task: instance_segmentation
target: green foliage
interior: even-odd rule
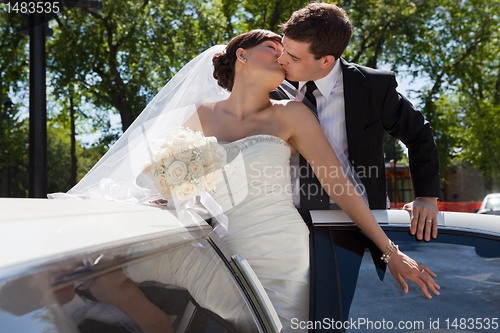
[[[422,31],[414,44],[409,47],[406,53],[412,65],[417,67],[431,80],[431,84],[421,95],[423,112],[435,129],[437,143],[441,153],[442,168],[447,168],[455,159],[459,162],[467,162],[482,171],[490,188],[495,184],[500,185],[498,174],[500,165],[494,157],[499,148],[496,140],[487,136],[499,132],[495,120],[498,114],[500,81],[500,68],[499,64],[500,46],[498,41],[500,32],[500,1],[470,0],[468,1],[443,1],[429,2],[433,9],[433,13],[426,24],[427,32]]]
[[[167,1],[135,1],[117,0],[112,2],[105,3],[102,12],[91,12],[87,13],[74,10],[65,11],[53,27],[55,32],[48,44],[48,63],[56,95],[65,95],[69,84],[78,84],[77,99],[84,99],[95,107],[90,117],[106,130],[108,111],[116,111],[120,114],[123,130],[128,127],[162,86],[187,62],[204,49],[221,41],[224,35],[220,10],[211,3],[196,0],[192,1],[171,0]]]
[[[498,124],[500,123],[500,105],[492,103],[486,100],[478,100],[475,104],[470,106],[469,111],[464,118],[464,135],[463,139],[464,143],[460,155],[461,160],[469,163],[481,170],[484,175],[488,191],[492,191],[500,185],[500,129]]]
[[[497,107],[500,102],[500,48],[499,44],[500,8],[500,0],[425,0],[417,7],[412,1],[374,0],[353,0],[340,3],[347,11],[355,28],[353,39],[344,55],[346,59],[372,67],[377,67],[383,64],[390,64],[394,70],[406,69],[409,75],[424,77],[430,84],[417,93],[421,109],[433,128],[440,155],[441,169],[445,170],[458,162],[468,162],[483,172],[490,185],[500,184],[500,178],[494,176],[500,169],[500,165],[491,158],[498,149],[496,142],[483,134],[499,132],[494,118],[498,111]]]
[[[279,31],[278,26],[281,23],[286,22],[292,13],[296,10],[308,4],[311,1],[303,0],[291,0],[287,1],[281,0],[248,0],[244,1],[240,1],[240,11],[245,14],[240,20],[241,32],[247,31],[253,29],[266,29],[277,32]]]
[[[384,158],[385,162],[390,162],[395,160],[398,164],[401,160],[407,159],[403,149],[399,143],[399,140],[397,140],[391,136],[387,133],[384,133],[384,139],[383,143],[384,147]]]
[[[1,11],[0,16],[0,197],[26,197],[28,188],[27,173],[28,131],[27,122],[20,118],[18,109],[11,100],[27,81],[26,61],[27,57],[25,50],[27,39],[18,32],[25,23],[21,16]]]
[[[19,31],[24,24],[24,20],[20,15],[10,14],[1,10],[0,15],[0,196],[26,197],[28,185],[27,178],[27,149],[28,133],[27,122],[21,119],[18,109],[12,102],[14,98],[27,84],[28,77],[27,66],[26,38]]]
[[[27,197],[28,187],[28,123],[25,119],[20,121],[17,109],[13,107],[1,110],[2,106],[0,106],[0,142],[0,197]]]
[[[345,1],[340,1],[338,5],[345,9],[354,27],[354,32],[349,46],[343,56],[350,61],[370,67],[375,68],[381,63],[390,63],[394,62],[402,48],[407,44],[413,41],[419,28],[425,21],[419,13],[422,11],[421,7],[417,7],[412,1],[402,0],[347,0]]]
[[[68,131],[53,124],[49,124],[47,136],[48,138],[48,154],[47,158],[48,170],[48,193],[61,192],[67,192],[73,185],[71,178],[71,168],[70,149],[71,145]],[[84,148],[80,145],[76,145],[77,167],[77,181],[79,181],[102,156],[106,151],[100,146],[96,146],[88,148]]]
[[[27,56],[26,47],[28,40],[20,33],[20,29],[24,26],[24,19],[19,15],[12,13],[10,14],[5,11],[1,11],[0,14],[0,102],[7,100],[9,93],[15,93],[24,87],[22,83],[27,82],[28,77],[27,66]]]

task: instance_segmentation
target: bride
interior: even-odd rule
[[[395,246],[380,227],[356,188],[343,173],[335,173],[335,177],[329,177],[327,170],[332,167],[340,168],[341,164],[323,133],[316,118],[305,105],[297,101],[275,101],[269,99],[269,92],[278,87],[285,77],[284,70],[277,61],[282,52],[281,37],[267,30],[253,30],[233,38],[224,50],[215,47],[185,67],[180,73],[183,77],[181,81],[174,77],[169,84],[172,88],[154,99],[145,111],[155,115],[141,115],[129,131],[117,143],[122,149],[114,149],[115,153],[108,163],[98,164],[70,194],[82,196],[117,200],[152,201],[161,198],[155,190],[133,182],[127,183],[115,174],[121,157],[128,162],[142,159],[128,156],[147,156],[146,149],[129,148],[137,137],[155,136],[153,129],[165,130],[173,119],[207,137],[214,137],[226,148],[228,157],[241,152],[244,160],[245,174],[239,185],[231,188],[235,198],[241,190],[244,198],[233,207],[228,205],[227,194],[215,192],[212,197],[224,208],[229,224],[228,234],[223,239],[233,252],[246,258],[264,286],[282,322],[284,332],[291,332],[291,319],[308,320],[309,266],[308,229],[292,202],[291,191],[285,190],[290,186],[289,157],[298,151],[311,165],[325,190],[366,235],[370,237],[382,252],[392,274],[405,292],[409,290],[404,278],[416,283],[426,297],[431,298],[429,290],[438,296],[440,288],[432,278],[436,276],[431,270],[408,257]],[[90,290],[98,300],[121,306],[118,295],[139,295],[133,282],[152,280],[166,281],[168,273],[133,265],[115,272],[106,278],[106,287],[100,288],[101,279],[95,279]],[[214,80],[205,78],[202,86],[187,77],[212,69],[207,59],[213,60],[213,76],[221,87],[230,92],[229,96],[216,85]],[[151,306],[152,310],[147,315],[155,318],[160,332],[169,326],[168,319]],[[181,115],[169,113],[171,109],[192,110]],[[130,174],[138,175],[137,167],[131,167]],[[193,110],[191,98],[199,101]],[[148,327],[143,330],[154,332],[155,328]],[[332,190],[341,185],[344,191]],[[177,103],[175,108],[170,107],[173,100]],[[135,313],[133,308],[123,312]],[[238,177],[238,172],[229,177]],[[141,313],[146,313],[145,308],[141,308]],[[117,295],[113,290],[121,290]],[[154,125],[147,125],[153,120]],[[217,312],[216,305],[212,311]]]

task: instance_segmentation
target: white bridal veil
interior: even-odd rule
[[[182,126],[190,116],[194,114],[201,103],[226,99],[230,93],[219,86],[213,77],[213,70],[212,59],[215,54],[224,50],[225,45],[218,45],[210,48],[191,61],[185,66],[166,84],[127,130],[102,158],[86,175],[80,182],[66,193],[56,193],[49,195],[50,198],[59,199],[81,198],[86,199],[98,199],[118,201],[147,202],[162,198],[147,179],[139,177],[143,167],[144,162],[150,160],[151,150],[155,148],[155,143],[165,138],[167,132],[172,128]]]

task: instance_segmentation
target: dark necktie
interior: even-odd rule
[[[316,99],[313,93],[316,89],[318,89],[314,81],[309,81],[306,83],[306,87],[305,98],[306,98],[312,103],[314,107],[317,107],[317,104]]]
[[[308,81],[306,84],[306,89],[304,97],[304,99],[306,99],[311,103],[303,103],[311,110],[318,120],[319,121],[317,109],[317,102],[315,97],[313,93],[317,88],[316,84],[312,81]]]
[[[325,210],[329,209],[329,196],[323,189],[319,181],[314,174],[310,165],[302,156],[300,156],[299,165],[300,187],[300,209],[302,212],[306,212],[310,210]],[[310,108],[317,118],[318,116],[316,107],[317,105],[316,99],[312,92],[318,88],[314,82],[309,80],[306,84],[305,98],[309,100],[314,108]]]

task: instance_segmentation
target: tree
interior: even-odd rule
[[[426,22],[426,14],[428,10],[425,6],[416,6],[417,1],[414,2],[405,0],[347,0],[339,2],[339,6],[345,9],[353,25],[354,30],[352,39],[344,55],[344,57],[350,61],[373,68],[377,68],[380,64],[389,63],[396,65],[407,65],[404,61],[397,63],[398,59],[397,55],[415,38],[417,33]]]
[[[0,15],[0,184],[0,196],[11,196],[22,197],[27,195],[27,171],[25,167],[27,163],[27,122],[21,119],[17,108],[10,99],[26,86],[27,79],[26,62],[27,57],[26,48],[27,38],[23,37],[19,31],[24,22],[20,15],[12,14],[2,11]]]
[[[119,113],[124,131],[165,83],[187,62],[202,51],[215,44],[226,43],[236,34],[255,28],[264,28],[276,31],[279,23],[287,20],[293,11],[307,4],[308,0],[185,0],[145,0],[141,1],[118,0],[104,4],[102,12],[84,12],[74,9],[66,11],[50,23],[55,35],[47,39],[49,90],[49,113],[53,126],[66,133],[51,138],[55,150],[78,157],[78,171],[92,160],[86,157],[102,153],[120,134],[110,130],[109,112]],[[354,26],[354,35],[343,58],[371,67],[390,64],[393,70],[428,79],[429,85],[417,92],[420,108],[433,127],[443,170],[458,161],[472,164],[483,172],[491,189],[500,183],[498,160],[499,145],[496,137],[500,98],[499,26],[500,0],[464,0],[459,2],[448,0],[344,0],[337,3],[346,10]],[[27,40],[17,32],[23,24],[22,16],[1,12],[0,20],[0,101],[11,99],[27,85]],[[73,132],[100,131],[104,134],[98,145],[81,151],[76,144],[67,151],[64,136],[70,134],[72,122],[77,126]],[[17,140],[7,141],[5,131],[0,140],[0,163],[5,168],[7,156],[2,150],[23,151],[14,145],[25,134],[21,131]],[[3,123],[2,131],[27,128],[27,122],[17,115],[9,118],[13,126]],[[393,143],[389,143],[386,156],[392,156]]]
[[[493,133],[494,118],[499,85],[499,48],[498,44],[500,0],[464,0],[459,2],[447,0],[402,1],[370,0],[352,0],[339,3],[347,11],[356,30],[344,57],[349,60],[373,67],[377,67],[383,64],[390,64],[396,72],[404,68],[412,76],[426,77],[430,85],[418,92],[419,106],[432,125],[439,151],[442,171],[448,169],[456,160],[467,161],[482,171],[488,179],[492,178],[492,170],[499,170],[498,165],[492,165],[492,160],[485,160],[498,149],[494,140],[484,137],[485,133]]]
[[[500,1],[468,0],[470,1],[447,1],[431,2],[432,13],[425,26],[418,34],[414,42],[405,53],[409,65],[419,68],[420,73],[430,78],[431,85],[423,90],[421,94],[423,112],[434,128],[441,159],[442,168],[446,169],[455,160],[468,162],[483,172],[490,187],[500,180],[495,174],[500,164],[494,162],[499,146],[493,135],[496,131],[495,119],[498,113],[499,75],[499,61],[500,49],[498,40],[500,21]]]
[[[28,164],[28,120],[20,118],[18,110],[15,106],[9,107],[4,107],[7,105],[1,105],[4,109],[0,116],[0,168],[1,172],[0,183],[0,196],[5,197],[27,197],[28,193],[28,172],[27,168]]]
[[[27,38],[21,35],[20,28],[24,25],[24,21],[21,16],[14,13],[10,14],[3,10],[0,14],[0,103],[8,100],[9,94],[18,92],[23,88],[22,81],[27,82],[27,51],[26,53]]]
[[[278,25],[281,23],[286,22],[294,11],[303,7],[311,1],[305,0],[247,0],[241,2],[240,12],[245,14],[240,16],[240,26],[239,33],[254,29],[267,29],[273,31],[278,32]]]
[[[55,122],[51,122],[48,127],[48,146],[49,146],[47,159],[48,163],[48,193],[61,192],[65,192],[75,185],[75,179],[81,179],[88,171],[101,157],[105,151],[102,146],[95,146],[88,148],[84,148],[78,144],[74,145],[75,153],[75,157],[79,162],[76,166],[76,170],[73,170],[72,160],[68,158],[72,149],[71,138],[66,129],[58,126]],[[72,174],[75,171],[76,175]]]
[[[101,12],[82,13],[74,10],[65,12],[58,20],[54,29],[55,33],[48,46],[49,67],[58,94],[64,94],[69,84],[76,83],[79,87],[77,99],[84,99],[95,106],[92,117],[102,127],[106,122],[109,111],[116,111],[120,114],[123,130],[127,129],[136,117],[159,90],[178,69],[205,48],[219,42],[223,37],[225,28],[217,20],[221,15],[217,8],[203,1],[158,0],[141,2],[118,0],[106,4]]]

